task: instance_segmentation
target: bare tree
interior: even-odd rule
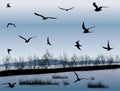
[[[114,59],[113,55],[109,55],[107,58],[107,61],[110,66],[112,63],[113,63]]]
[[[8,55],[4,57],[3,55],[3,60],[5,68],[5,70],[9,70],[11,66],[10,65],[11,56]]]
[[[37,64],[38,65],[37,61],[39,60],[39,57],[35,55],[31,58],[33,58],[33,69],[36,69]]]
[[[94,65],[96,65],[94,66],[100,65],[100,56],[98,55],[95,59]]]
[[[105,61],[106,57],[102,54],[99,55],[100,59],[100,63],[104,65],[105,63]]]
[[[64,69],[68,64],[68,57],[66,53],[63,53],[63,55],[60,55],[60,58],[61,62],[60,63],[63,67]]]
[[[53,57],[53,56],[47,49],[44,55],[43,53],[42,60],[42,67],[43,65],[45,69],[48,69],[49,65],[50,67],[50,62],[49,62]]]
[[[84,64],[84,59],[83,55],[80,55],[78,58],[79,62],[80,60],[80,65],[83,66]]]
[[[32,56],[28,56],[27,60],[28,58],[28,68],[31,69],[32,69],[33,65],[33,57]]]
[[[14,58],[15,63],[14,61],[14,67],[21,70],[22,69],[24,69],[26,65],[24,61],[24,58],[22,57],[17,58],[19,59]]]
[[[89,64],[90,66],[90,60],[91,60],[90,56],[86,55],[84,55],[84,63],[85,65]]]
[[[120,61],[120,56],[119,55],[115,55],[115,59],[116,63],[119,63]]]
[[[71,56],[71,61],[69,62],[69,66],[71,66],[72,67],[77,65],[78,58],[74,53],[72,57]]]

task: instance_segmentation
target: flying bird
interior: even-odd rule
[[[74,71],[75,74],[77,78],[74,82],[75,83],[84,79],[85,80],[94,80],[96,78],[92,77],[90,79],[84,78],[79,78],[78,74]]]
[[[8,54],[11,54],[9,53],[13,50],[11,49],[7,49]]]
[[[52,46],[52,45],[49,40],[49,37],[47,37],[47,44],[51,46]]]
[[[17,83],[4,83],[0,85],[3,85],[8,84],[9,88],[14,88],[16,84]]]
[[[12,23],[8,23],[7,25],[7,29],[9,26],[12,26],[16,28],[16,25]]]
[[[93,32],[88,30],[97,26],[91,26],[93,27],[86,28],[84,23],[83,21],[82,27],[84,31],[82,32],[85,33],[91,33]]]
[[[102,11],[102,8],[109,8],[106,6],[99,6],[95,4],[97,3],[93,2],[93,6],[95,7],[95,10],[93,10],[97,12]]]
[[[109,41],[108,39],[107,47],[103,47],[105,46],[102,47],[108,51],[111,51],[109,50],[114,49],[110,47]]]
[[[52,19],[56,19],[58,18],[52,17],[48,17],[41,15],[37,13],[33,13],[37,16],[43,17],[42,18],[43,20]]]
[[[11,7],[9,2],[6,7],[9,8]]]
[[[75,46],[80,50],[82,49],[79,47],[83,46],[79,44],[80,39],[79,41],[78,39],[78,41],[76,41],[76,45]]]
[[[25,44],[26,43],[30,42],[31,39],[36,37],[38,36],[31,37],[27,39],[19,35],[18,36],[24,40],[25,40]]]
[[[67,11],[71,10],[75,7],[68,8],[64,9],[66,8],[63,8],[59,7],[59,9]]]

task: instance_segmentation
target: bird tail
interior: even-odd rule
[[[95,28],[97,26],[91,26],[93,27],[89,27],[88,29]]]
[[[104,6],[100,6],[103,8],[108,8],[110,7]]]

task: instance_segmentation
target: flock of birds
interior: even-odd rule
[[[82,24],[83,33],[92,33],[94,32],[89,30],[96,27],[97,26],[92,26],[87,28],[85,25],[84,21]],[[109,8],[106,6],[98,6],[94,1],[93,4],[94,8],[95,7],[94,11],[98,12],[102,11],[102,8]],[[42,18],[42,20],[53,19],[58,19],[55,17],[50,17],[44,16],[35,12],[34,15],[38,16]],[[74,71],[75,74],[77,79],[74,81],[75,83],[84,79],[85,80],[93,80],[96,78],[92,77],[90,79],[84,78],[79,78],[78,74]],[[17,36],[24,40],[25,43],[29,43],[31,39],[38,37],[36,36],[31,37],[27,38],[26,38],[20,35]],[[110,51],[112,49],[114,49],[110,47],[110,44],[108,39],[107,46],[102,46],[102,48],[107,49],[105,50]],[[76,41],[74,46],[78,48],[80,51],[82,46],[79,42],[81,41],[79,40],[77,41]],[[11,88],[14,88],[16,84],[17,83],[3,83],[5,84],[0,84],[2,85],[9,84],[7,85]],[[61,10],[68,11],[73,9],[76,7],[67,8],[57,7]],[[7,29],[9,26],[12,26],[16,28],[16,25],[13,23],[8,23],[7,25]],[[49,37],[47,37],[47,43],[49,46],[53,46],[52,45],[50,41]],[[8,54],[11,54],[9,53],[13,50],[11,49],[7,49]],[[10,3],[8,3],[6,7],[9,8],[11,7]]]
[[[97,26],[87,27],[89,28],[86,27],[84,21],[82,24],[83,33],[92,33],[94,32],[89,30],[96,27]],[[98,12],[102,11],[102,8],[109,8],[106,6],[98,6],[94,1],[93,4],[94,8],[95,7],[94,11]],[[50,17],[39,14],[35,12],[34,15],[38,16],[42,18],[42,20],[53,19],[58,19],[55,17]],[[25,43],[29,43],[31,39],[32,39],[38,36],[34,36],[27,39],[20,35],[18,35],[19,37],[25,41]],[[114,49],[110,47],[110,46],[109,39],[106,47],[104,46],[101,47],[105,49],[108,51],[111,51],[109,50]],[[76,47],[80,50],[82,49],[79,47],[82,47],[82,45],[80,45],[79,41],[81,40],[79,40],[75,42],[75,47]],[[73,9],[76,7],[67,8],[57,7],[61,10],[68,11]],[[16,28],[16,25],[13,23],[8,23],[7,25],[7,29],[9,26],[12,26]],[[48,36],[47,39],[47,44],[51,46],[53,45],[51,43]],[[7,49],[8,54],[11,54],[9,53],[13,50],[11,49]],[[9,8],[11,7],[10,3],[8,3],[6,7]]]

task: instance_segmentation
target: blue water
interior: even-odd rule
[[[40,90],[45,91],[67,91],[65,90],[70,91],[80,91],[78,90],[87,91],[119,91],[120,89],[120,77],[119,79],[120,73],[120,69],[117,69],[113,70],[107,70],[93,71],[83,72],[77,71],[77,75],[78,74],[80,78],[88,78],[93,77],[96,79],[94,80],[83,80],[79,82],[75,83],[74,82],[76,78],[75,74],[73,72],[61,73],[49,74],[35,75],[21,76],[17,76],[11,77],[13,76],[7,77],[2,77],[0,78],[1,82],[0,83],[11,82],[17,82],[17,83],[16,87],[11,89],[11,88],[6,87],[6,85],[2,85],[0,86],[0,90],[2,91],[2,90],[6,91],[10,90],[9,91],[13,90],[11,91],[22,91],[20,90],[26,91],[24,90],[35,91],[33,90],[38,91]],[[49,80],[51,79],[52,81],[56,81],[60,83],[60,85],[52,86],[54,85],[48,86],[49,85],[42,86],[38,85],[32,86],[29,85],[25,86],[19,85],[19,83],[18,83],[20,79],[42,79],[44,80],[49,79]],[[101,82],[109,87],[110,88],[87,88],[87,83],[89,82],[95,82],[93,83]],[[57,75],[68,76],[68,79],[65,79],[71,84],[64,86],[63,84],[63,80],[59,79],[52,79],[52,75]]]

